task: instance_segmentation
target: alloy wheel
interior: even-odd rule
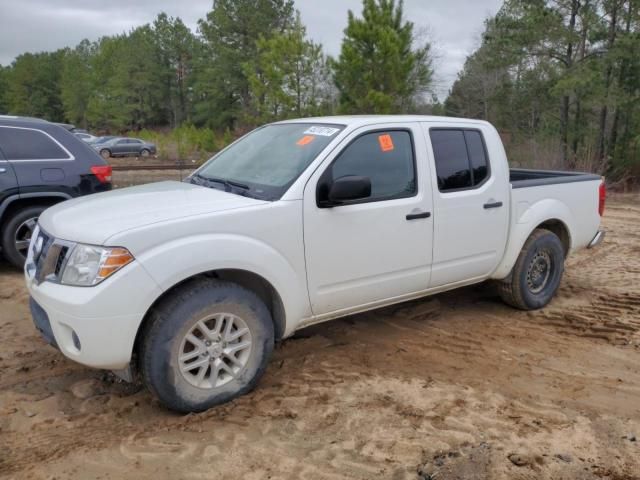
[[[29,245],[35,228],[37,224],[37,217],[33,217],[26,220],[19,225],[15,232],[14,241],[16,249],[20,254],[26,257]]]
[[[206,389],[219,388],[237,377],[247,364],[252,350],[252,336],[246,323],[238,316],[228,313],[218,313],[198,320],[191,328],[182,340],[178,354],[178,361],[180,372],[187,382],[196,387]]]

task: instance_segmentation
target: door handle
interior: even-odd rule
[[[407,214],[406,216],[406,220],[412,220],[425,218],[429,218],[432,214],[429,212],[420,212],[418,213]]]
[[[484,204],[484,209],[488,209],[497,208],[501,207],[503,204],[503,202],[498,201],[500,202],[496,202],[488,203]]]

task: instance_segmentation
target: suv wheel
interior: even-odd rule
[[[140,153],[140,156],[143,157],[149,157],[150,155],[150,151],[147,149],[142,149]]]
[[[22,209],[16,212],[7,220],[2,229],[1,242],[4,256],[10,263],[19,268],[22,268],[26,259],[29,244],[39,216],[48,207],[44,206],[33,206]]]
[[[519,255],[509,280],[504,282],[498,282],[498,290],[504,302],[512,306],[524,310],[530,310],[542,308],[550,302],[558,289],[564,269],[564,248],[559,238],[551,231],[544,229],[536,229],[526,241]]]
[[[181,412],[198,412],[228,401],[253,389],[263,373],[274,346],[274,330],[271,315],[262,301],[252,292],[236,284],[213,280],[202,279],[188,282],[179,288],[157,306],[151,313],[150,323],[142,337],[140,365],[144,382],[161,403],[170,409]]]
[[[111,155],[111,152],[107,149],[101,149],[99,153],[103,159],[109,159]]]

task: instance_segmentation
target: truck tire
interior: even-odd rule
[[[507,281],[501,281],[497,282],[500,295],[503,301],[509,305],[522,310],[534,310],[546,306],[554,296],[559,286],[564,269],[564,248],[559,238],[551,231],[544,229],[536,229],[526,241],[518,257],[510,277]]]
[[[183,413],[203,411],[211,407],[231,400],[252,390],[264,372],[274,346],[274,325],[267,307],[254,293],[236,284],[212,279],[200,279],[190,281],[179,287],[152,310],[149,324],[143,334],[140,352],[140,365],[143,381],[164,406],[172,410]]]
[[[12,213],[2,226],[1,243],[4,256],[11,264],[18,268],[23,268],[27,254],[28,243],[35,227],[39,216],[48,206],[39,205],[23,208]]]

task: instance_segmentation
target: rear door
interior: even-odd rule
[[[129,140],[130,144],[130,147],[131,153],[137,155],[135,156],[139,156],[140,153],[142,148],[143,142],[140,140],[135,139],[131,139]]]
[[[69,151],[50,134],[38,128],[11,126],[0,126],[0,144],[5,158],[15,173],[21,194],[26,195],[43,191],[48,189],[57,190],[59,186],[65,183],[65,165],[68,165],[76,159]]]
[[[494,135],[499,140],[497,133],[472,126],[467,128],[453,123],[451,127],[434,127],[423,123],[430,153],[432,169],[435,173],[433,180],[434,200],[434,229],[433,262],[430,287],[434,287],[476,279],[489,275],[497,267],[505,248],[508,225],[509,181],[504,176],[504,166],[491,164],[492,154],[488,149],[485,134]],[[501,158],[496,150],[492,158]]]
[[[377,125],[356,130],[336,149],[310,179],[305,188],[304,197],[304,240],[309,292],[314,316],[348,311],[428,289],[431,264],[432,221],[431,217],[432,203],[424,140],[419,124],[401,124]],[[323,188],[325,179],[333,180],[348,175],[364,176],[371,179],[372,189],[370,198],[325,209],[318,204],[318,187]]]
[[[19,193],[18,182],[13,167],[6,159],[3,153],[1,142],[0,145],[0,209],[2,208],[4,200],[11,196]]]

